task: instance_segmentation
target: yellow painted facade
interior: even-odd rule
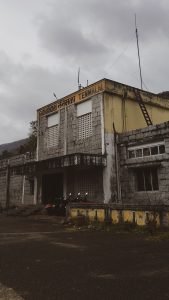
[[[99,94],[103,94],[104,102],[103,109],[104,107],[104,128],[106,133],[112,133],[113,127],[113,123],[115,124],[115,128],[117,132],[123,132],[145,127],[147,126],[140,108],[135,96],[134,92],[132,87],[106,79],[103,79],[82,89],[64,97],[43,107],[38,110],[38,117],[56,112],[64,107],[75,104],[85,101],[89,99],[93,96]],[[146,105],[146,107],[154,125],[164,122],[169,120],[169,99],[160,98],[158,95],[150,93],[144,91],[140,91],[142,98]]]
[[[112,133],[113,123],[117,132],[123,132],[132,130],[142,128],[147,126],[140,108],[138,103],[136,100],[135,95],[131,87],[128,87],[121,84],[110,81],[106,81],[105,87],[106,91],[104,98],[104,108],[105,130],[106,133]],[[158,97],[157,95],[140,91],[140,93],[145,104],[153,124],[158,124],[169,120],[169,100]]]

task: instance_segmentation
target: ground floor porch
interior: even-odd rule
[[[11,206],[45,204],[50,203],[59,199],[65,200],[71,196],[72,200],[78,197],[86,197],[88,201],[100,202],[104,202],[103,179],[103,171],[106,165],[106,156],[89,154],[74,154],[66,156],[53,158],[42,161],[32,161],[27,163],[9,164],[0,169],[0,187],[1,191],[0,196],[0,205],[7,207]]]
[[[82,199],[86,198],[87,201],[96,202],[104,202],[103,187],[103,172],[102,168],[88,167],[89,168],[73,167],[69,167],[71,168],[43,171],[42,173],[35,175],[35,199],[36,203],[43,203],[41,204],[52,203],[58,199],[69,200],[73,201],[81,198]]]

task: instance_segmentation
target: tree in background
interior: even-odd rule
[[[12,156],[12,153],[7,150],[3,150],[1,156],[0,154],[0,159],[6,159]]]
[[[25,154],[27,152],[34,153],[36,151],[37,143],[37,121],[31,121],[30,124],[30,131],[29,136],[26,143],[20,146],[18,150],[19,154]]]
[[[28,138],[27,147],[27,151],[30,152],[34,152],[36,151],[37,143],[37,121],[31,121],[30,124],[30,133]]]

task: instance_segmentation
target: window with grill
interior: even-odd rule
[[[137,189],[139,191],[155,191],[159,190],[158,179],[157,168],[141,168],[136,171]]]
[[[78,139],[84,139],[90,137],[92,134],[92,113],[87,113],[87,114],[79,116],[78,119]]]
[[[47,131],[47,146],[48,148],[55,147],[58,145],[59,133],[59,113],[54,113],[56,114],[51,114],[53,115],[48,116],[47,121],[48,126]]]
[[[98,193],[99,193],[101,189],[100,182],[100,176],[99,172],[97,173],[90,170],[90,174],[89,175],[89,171],[85,171],[85,169],[83,172],[79,172],[77,178],[77,192],[78,192],[82,195],[80,196],[85,196],[86,193],[88,193],[88,199],[92,200],[96,199],[97,192]]]
[[[128,150],[128,158],[138,158],[148,156],[158,155],[166,153],[165,152],[165,146],[164,141],[162,142],[146,145],[141,146],[129,147]]]
[[[54,147],[58,145],[58,134],[59,130],[58,125],[54,125],[56,126],[49,127],[47,130],[47,147],[49,148]]]
[[[80,194],[84,196],[87,192],[89,196],[90,197],[94,197],[97,189],[97,185],[95,181],[94,183],[94,179],[93,181],[92,178],[89,178],[85,176],[81,176],[78,181],[78,192],[80,192]]]

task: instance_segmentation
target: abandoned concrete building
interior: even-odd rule
[[[169,205],[169,122],[165,122],[160,124],[122,134],[118,135],[118,148],[120,172],[120,178],[119,180],[121,187],[122,192],[121,197],[123,204],[140,205]]]
[[[0,201],[2,205],[11,204],[29,204],[46,203],[57,197],[68,197],[69,193],[73,195],[88,193],[88,202],[107,203],[122,203],[134,205],[139,204],[152,204],[163,203],[169,205],[168,190],[169,175],[168,174],[169,164],[168,160],[169,154],[169,99],[159,95],[147,92],[107,79],[103,79],[52,103],[38,109],[37,114],[38,129],[37,134],[37,151],[35,159],[31,159],[25,155],[0,161]]]

